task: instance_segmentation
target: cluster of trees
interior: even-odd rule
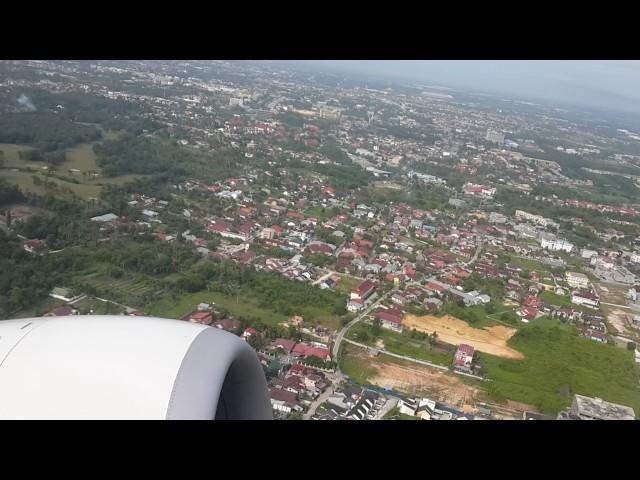
[[[297,160],[289,162],[289,167],[309,170],[309,169],[326,177],[337,192],[347,192],[365,186],[374,179],[373,175],[358,166],[351,164],[340,164],[332,165],[315,163],[310,165]]]
[[[188,176],[195,176],[204,180],[223,179],[237,175],[240,166],[243,158],[238,151],[230,149],[222,150],[216,153],[215,158],[211,158],[203,153],[180,147],[177,143],[162,141],[155,138],[137,136],[130,134],[125,134],[117,139],[105,141],[94,146],[94,150],[97,156],[97,163],[102,167],[104,175],[115,176],[127,174],[146,174],[153,175],[153,184],[166,187],[167,183],[179,182]]]
[[[278,274],[272,273],[257,272],[252,268],[226,261],[224,262],[207,262],[198,264],[184,274],[185,280],[179,280],[180,284],[174,284],[176,288],[188,286],[191,292],[206,288],[229,295],[246,295],[257,301],[259,307],[289,316],[300,314],[311,319],[320,312],[327,314],[346,315],[346,295],[327,290],[322,290],[298,281],[288,279]]]
[[[57,254],[40,256],[28,253],[22,247],[22,242],[16,235],[0,230],[0,269],[3,273],[0,277],[0,318],[10,318],[13,313],[21,309],[33,306],[36,301],[47,296],[54,286],[63,284],[70,278],[69,273],[79,268],[80,260],[74,256],[74,252],[64,251]]]
[[[97,157],[97,163],[102,167],[104,175],[115,176],[127,174],[151,174],[163,172],[167,172],[174,176],[186,176],[188,173],[184,166],[192,160],[192,154],[171,144],[165,144],[149,138],[124,135],[118,139],[108,140],[93,147]]]
[[[100,130],[92,126],[76,124],[56,114],[47,112],[22,112],[18,113],[8,113],[0,116],[0,143],[28,144],[43,152],[52,152],[62,150],[80,143],[95,141],[101,138]]]

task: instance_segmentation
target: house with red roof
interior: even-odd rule
[[[538,313],[538,309],[531,307],[527,307],[525,306],[518,312],[522,318],[523,321],[526,322],[535,319]]]
[[[541,309],[543,306],[543,302],[541,298],[535,295],[528,295],[525,300],[524,305],[524,306],[533,308],[537,309]]]
[[[402,318],[403,314],[401,311],[393,309],[384,309],[380,308],[375,314],[374,317],[381,320],[381,327],[389,329],[398,332],[402,332],[403,328],[402,323]]]
[[[257,335],[258,333],[254,328],[250,327],[247,327],[241,335],[241,337],[244,341],[248,341],[249,338],[254,335]]]
[[[288,218],[300,221],[303,221],[305,218],[303,214],[298,212],[292,211],[288,211],[286,215]]]
[[[31,240],[26,240],[23,244],[24,249],[28,252],[33,253],[34,251],[35,250],[44,246],[44,241],[39,239],[29,239]]]
[[[295,341],[287,339],[279,338],[277,339],[272,341],[270,345],[275,348],[282,348],[285,352],[290,353],[293,349],[296,343]]]
[[[205,325],[211,325],[213,318],[213,314],[210,312],[197,310],[192,312],[183,318],[183,320],[188,320],[189,322],[202,324]]]
[[[277,388],[272,388],[270,391],[270,399],[273,409],[280,412],[285,413],[290,413],[292,410],[300,408],[297,401],[297,395],[289,391]]]
[[[292,350],[292,353],[296,356],[301,356],[305,358],[312,356],[317,357],[325,361],[331,360],[330,351],[326,348],[320,347],[316,347],[302,343],[297,343]]]
[[[377,287],[376,283],[369,280],[366,280],[360,284],[357,288],[352,290],[350,296],[351,300],[355,300],[359,299],[364,300],[370,296],[374,292]]]
[[[474,347],[466,344],[460,344],[457,349],[454,360],[454,367],[459,370],[469,373],[471,372],[475,351]]]
[[[441,296],[442,295],[447,291],[446,287],[443,286],[429,281],[425,287],[429,290],[436,294]]]

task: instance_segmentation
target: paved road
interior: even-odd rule
[[[336,358],[338,354],[341,342],[344,336],[351,327],[362,320],[365,316],[369,314],[371,310],[378,306],[379,303],[386,298],[396,291],[396,289],[392,289],[384,295],[381,296],[354,319],[342,328],[338,333],[335,340],[332,350],[332,357]]]
[[[483,246],[483,242],[481,238],[478,241],[478,246],[475,252],[473,257],[467,262],[463,265],[468,266],[469,266],[473,264],[477,259],[481,251]]]
[[[387,355],[404,360],[405,360],[431,367],[433,367],[444,371],[448,371],[448,367],[441,365],[422,360],[417,359],[413,357],[406,356],[390,352],[382,349],[379,349],[345,338],[344,339],[345,342],[352,344],[365,349],[370,349],[374,348],[381,353]]]
[[[438,364],[432,363],[428,361],[420,360],[413,357],[400,355],[392,352],[362,344],[346,338],[343,338],[345,342],[358,346],[365,349],[370,349],[375,348],[379,352],[383,354],[404,360],[420,364],[426,366],[436,368],[443,371],[449,371],[449,367]],[[473,378],[485,381],[486,379],[482,377],[454,370],[453,373],[456,374]]]
[[[600,302],[601,305],[605,305],[612,306],[620,308],[629,309],[631,309],[632,308],[627,305],[623,305],[610,303],[604,302]]]
[[[331,385],[315,400],[313,402],[310,406],[308,411],[303,416],[303,420],[309,420],[315,413],[318,407],[328,399],[333,393],[334,389],[334,385]]]
[[[336,272],[329,271],[329,272],[319,278],[310,284],[313,285],[317,285],[328,278],[333,274]]]

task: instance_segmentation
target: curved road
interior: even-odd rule
[[[342,328],[338,333],[335,340],[334,344],[332,348],[332,357],[336,358],[338,354],[340,346],[344,336],[351,327],[362,320],[365,316],[369,314],[371,310],[378,306],[380,302],[396,291],[396,289],[393,289],[383,295],[368,307],[354,319]]]

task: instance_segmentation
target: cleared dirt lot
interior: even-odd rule
[[[403,320],[403,325],[408,328],[413,328],[419,331],[430,333],[436,332],[440,340],[453,345],[458,345],[462,343],[471,345],[477,350],[490,354],[507,358],[520,359],[525,358],[520,352],[507,346],[507,340],[516,333],[516,329],[500,326],[495,326],[481,329],[472,327],[464,321],[450,316],[437,317],[428,315],[424,316],[407,315]]]
[[[480,393],[478,389],[463,382],[460,378],[453,374],[413,364],[405,364],[389,361],[382,357],[378,357],[372,363],[378,373],[370,379],[370,383],[384,388],[390,387],[397,391],[416,396],[425,396],[452,406],[457,407],[467,412],[471,412],[477,410],[474,406],[476,399]]]

